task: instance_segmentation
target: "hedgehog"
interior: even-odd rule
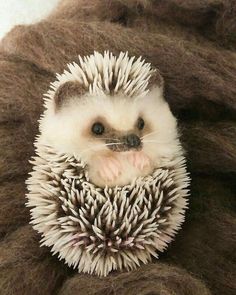
[[[35,139],[36,156],[32,158],[33,170],[26,182],[29,189],[27,206],[31,207],[31,224],[42,236],[41,244],[52,247],[51,251],[80,272],[95,273],[99,275],[107,275],[111,270],[133,269],[143,263],[150,261],[152,256],[157,256],[156,250],[163,251],[183,222],[187,201],[189,178],[187,173],[183,149],[180,142],[177,121],[163,95],[164,81],[159,71],[141,58],[129,57],[127,52],[121,52],[117,57],[107,50],[103,54],[96,52],[86,57],[78,57],[79,61],[68,64],[68,69],[61,74],[57,74],[57,80],[51,86],[44,98],[45,110],[39,121],[39,134]]]

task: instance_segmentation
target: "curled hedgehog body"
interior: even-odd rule
[[[42,236],[41,244],[51,247],[51,251],[80,272],[93,273],[104,276],[113,270],[131,270],[143,263],[150,261],[152,256],[158,257],[158,251],[163,251],[172,239],[184,220],[184,215],[187,204],[189,178],[186,172],[185,161],[179,139],[175,120],[162,96],[163,80],[157,70],[152,69],[150,64],[122,53],[117,57],[107,51],[103,55],[96,52],[94,54],[83,58],[79,57],[79,64],[74,63],[67,66],[69,70],[57,76],[57,81],[51,84],[51,88],[45,97],[45,111],[40,120],[40,133],[35,142],[36,154],[32,159],[33,169],[27,183],[28,187],[27,204],[31,209],[31,224]]]

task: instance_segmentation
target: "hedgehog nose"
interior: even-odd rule
[[[126,139],[126,144],[131,148],[135,148],[140,146],[141,145],[141,141],[139,137],[138,136],[134,134],[131,134],[127,136]]]

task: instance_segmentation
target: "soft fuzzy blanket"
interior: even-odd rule
[[[29,26],[17,26],[4,38],[0,45],[0,238],[0,294],[6,295],[89,294],[147,294],[173,295],[236,294],[236,237],[235,198],[236,150],[236,0],[203,0],[199,1],[187,0],[89,0],[63,0],[59,6],[45,21]],[[28,160],[33,153],[33,140],[37,130],[37,121],[42,110],[42,95],[47,91],[49,83],[55,79],[55,73],[63,70],[67,62],[76,60],[78,54],[83,55],[109,49],[115,53],[128,50],[131,55],[141,55],[159,69],[165,80],[165,95],[174,113],[178,117],[182,135],[182,140],[187,151],[188,165],[192,178],[190,205],[184,226],[176,239],[162,256],[150,264],[128,273],[114,273],[105,278],[80,274],[70,269],[56,258],[52,257],[48,248],[39,246],[39,237],[29,224],[29,210],[25,208],[25,180],[30,169]]]

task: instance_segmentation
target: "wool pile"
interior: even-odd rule
[[[137,294],[137,289],[142,294],[217,294],[234,295],[236,288],[235,282],[236,268],[235,234],[236,228],[235,208],[236,144],[236,53],[236,0],[206,0],[202,1],[184,0],[149,1],[139,0],[90,0],[64,0],[48,18],[40,23],[28,26],[16,26],[0,43],[0,56],[0,189],[0,294]],[[34,154],[33,140],[37,132],[38,120],[43,108],[42,96],[47,91],[49,83],[55,80],[55,72],[62,72],[68,62],[76,59],[78,54],[83,55],[91,54],[95,50],[99,51],[110,50],[117,55],[121,51],[128,51],[130,55],[142,56],[160,70],[165,82],[165,96],[178,119],[184,145],[187,152],[187,162],[192,178],[190,203],[184,226],[180,233],[167,251],[157,261],[127,273],[114,272],[105,278],[79,274],[51,255],[48,247],[39,247],[40,238],[28,223],[30,219],[29,210],[25,207],[26,179],[31,167],[27,160]]]

